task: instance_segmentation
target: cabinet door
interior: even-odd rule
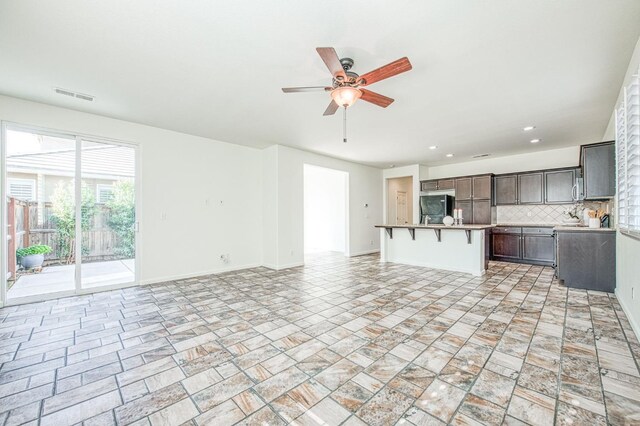
[[[451,190],[455,189],[455,180],[453,179],[442,179],[438,181],[438,189],[441,190]]]
[[[492,237],[492,256],[519,260],[521,257],[521,237],[520,233],[503,234],[501,233],[494,233]]]
[[[460,178],[455,180],[455,194],[456,200],[470,200],[472,195],[472,178]]]
[[[594,199],[605,199],[615,196],[615,146],[612,142],[605,144],[598,144],[594,146],[584,146],[582,153],[584,185],[585,200]]]
[[[543,172],[538,173],[532,173],[522,174],[518,176],[518,204],[543,204]]]
[[[473,199],[491,200],[492,184],[492,176],[477,176],[472,178],[473,182],[473,194],[472,192]]]
[[[545,203],[549,204],[572,203],[574,200],[575,170],[571,169],[571,170],[550,171],[544,173],[545,187]]]
[[[466,224],[473,223],[473,209],[472,202],[470,201],[456,201],[456,208],[462,209],[462,212],[463,224]]]
[[[508,175],[506,176],[497,176],[494,178],[495,186],[495,195],[496,205],[510,205],[517,204],[517,175]]]
[[[421,191],[428,191],[437,190],[438,188],[437,181],[422,181],[421,184]]]
[[[479,200],[473,199],[472,204],[473,224],[491,224],[491,200]]]
[[[522,258],[526,261],[543,262],[551,264],[555,261],[555,241],[553,235],[545,234],[531,234],[523,233],[522,254]]]

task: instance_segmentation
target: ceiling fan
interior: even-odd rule
[[[332,100],[323,115],[326,116],[335,114],[340,106],[346,108],[351,106],[359,99],[369,102],[384,108],[390,105],[395,100],[363,88],[377,82],[404,72],[411,70],[412,66],[407,57],[402,58],[360,76],[351,70],[354,63],[353,59],[349,58],[339,59],[334,49],[330,47],[315,48],[333,76],[332,86],[296,87],[282,88],[283,92],[288,93],[321,91],[330,92]]]

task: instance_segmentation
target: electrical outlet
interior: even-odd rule
[[[374,240],[370,240],[370,245],[373,246],[374,244]]]
[[[294,254],[294,250],[290,250],[290,255],[293,256]]]
[[[161,219],[162,221],[167,220],[167,213],[165,212],[161,212]]]
[[[531,217],[532,216],[532,212],[531,211],[527,211],[527,217]]]
[[[221,254],[220,257],[220,259],[223,263],[228,264],[229,262],[229,254]]]
[[[631,289],[631,295],[632,299],[635,299],[635,290],[634,292],[635,288],[633,286]]]

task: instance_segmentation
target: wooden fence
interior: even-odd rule
[[[16,250],[27,246],[43,244],[51,247],[53,251],[45,257],[45,264],[54,264],[64,261],[58,251],[58,236],[53,218],[52,203],[48,202],[29,202],[9,197],[7,201],[7,212],[8,266],[8,273],[15,278],[16,267]],[[83,262],[121,259],[113,251],[118,245],[117,235],[108,227],[109,211],[104,205],[97,204],[91,230],[83,232]]]

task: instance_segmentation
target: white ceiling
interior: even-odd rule
[[[245,1],[175,0],[46,1],[22,0],[0,2],[0,93],[239,144],[262,147],[276,143],[379,166],[419,163],[432,165],[464,161],[477,154],[505,155],[599,141],[604,133],[634,46],[640,35],[640,0],[493,0],[381,1],[255,0]],[[280,87],[330,84],[330,75],[314,49],[320,46],[334,46],[340,56],[355,59],[354,71],[360,74],[407,55],[414,70],[368,87],[397,101],[385,110],[360,100],[348,111],[349,143],[342,144],[342,115],[321,116],[330,100],[328,93],[282,94]],[[52,87],[60,87],[97,96],[93,104],[55,94]],[[536,131],[524,134],[522,127],[533,123]],[[534,136],[544,141],[535,145],[528,142]],[[444,158],[450,151],[456,157]]]

